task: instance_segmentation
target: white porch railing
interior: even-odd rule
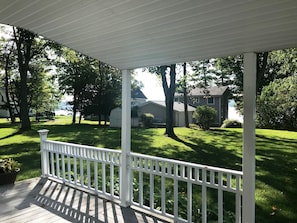
[[[178,222],[208,222],[208,217],[217,222],[224,222],[224,217],[229,219],[227,222],[241,222],[241,207],[242,185],[241,187],[242,172],[207,166],[150,156],[132,153],[131,156],[131,168],[135,178],[138,174],[138,188],[134,188],[138,195],[134,197],[133,204],[171,218]],[[229,203],[233,203],[233,207],[232,211],[224,210]],[[231,201],[232,195],[233,193],[233,202]]]
[[[42,150],[41,151],[42,175],[46,177],[52,177],[82,188],[88,189],[94,192],[113,200],[115,199],[119,200],[119,171],[121,151],[116,150],[104,149],[88,146],[54,141],[48,140],[44,140],[41,145]]]
[[[132,178],[128,187],[131,191],[130,203],[139,207],[172,219],[176,222],[232,222],[241,223],[242,181],[242,172],[167,159],[139,154],[131,153],[128,158],[129,168]],[[41,133],[41,151],[42,173],[43,177],[52,177],[76,186],[87,189],[113,200],[120,200],[119,192],[120,186],[121,151],[74,144],[47,140],[46,135]]]

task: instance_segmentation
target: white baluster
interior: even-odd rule
[[[207,223],[207,186],[206,188],[207,180],[207,171],[204,167],[204,169],[202,169],[202,182],[203,180],[202,189],[202,223]]]

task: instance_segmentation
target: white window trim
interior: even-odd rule
[[[215,103],[215,98],[213,97],[209,97],[211,98],[207,98],[207,104],[210,105],[214,105]],[[209,99],[212,98],[213,100],[213,102],[211,103],[209,103]]]

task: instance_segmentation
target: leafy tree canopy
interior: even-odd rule
[[[283,78],[291,76],[297,73],[297,51],[296,47],[291,49],[287,49],[268,52],[258,53],[257,56],[257,84],[256,91],[257,95],[261,94],[262,89],[275,79]],[[243,55],[239,55],[231,57],[220,58],[214,59],[214,64],[218,78],[217,80],[217,84],[222,83],[228,85],[232,92],[231,98],[235,100],[238,111],[242,111],[243,79],[243,73],[244,69],[243,64]]]
[[[2,82],[5,88],[6,100],[6,106],[9,111],[12,123],[14,120],[14,115],[18,114],[21,120],[21,130],[29,130],[31,127],[29,116],[29,111],[38,112],[46,110],[52,110],[59,98],[59,94],[55,88],[56,86],[51,78],[50,67],[49,60],[54,48],[58,50],[58,45],[24,29],[6,26],[2,26],[1,31],[3,35],[0,42],[1,47],[0,56],[0,66],[3,82]]]
[[[60,60],[55,64],[58,68],[58,79],[61,91],[69,95],[73,95],[73,117],[72,122],[76,123],[76,112],[79,111],[81,115],[96,115],[100,124],[102,114],[106,119],[109,114],[111,109],[119,105],[120,103],[121,81],[121,76],[119,70],[107,64],[64,47]]]
[[[280,129],[297,130],[297,74],[283,79],[277,79],[272,82],[267,86],[264,87],[261,94],[258,98],[257,103],[257,123],[259,127],[264,128]]]

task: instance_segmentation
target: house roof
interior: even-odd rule
[[[207,88],[207,93],[212,96],[220,96],[222,95],[227,91],[228,87],[226,86],[215,86]],[[202,96],[206,94],[204,88],[195,88],[190,91],[189,95],[194,96]]]
[[[146,99],[147,99],[147,98],[141,90],[142,89],[137,88],[131,91],[131,98]]]
[[[175,0],[150,1],[130,0],[90,0],[86,1],[78,0],[0,0],[0,23],[8,24],[25,28],[74,49],[121,69],[126,69],[188,61],[241,54],[245,52],[256,52],[295,47],[297,46],[297,0],[248,0],[244,1],[232,0],[225,1],[217,0],[189,0],[185,1]]]
[[[166,108],[166,106],[165,101],[148,101],[139,105],[138,106],[138,107],[142,107],[147,105],[152,104],[160,106]],[[183,112],[184,110],[184,104],[180,102],[174,102],[174,105],[173,110],[179,112]],[[188,111],[195,111],[196,109],[195,107],[188,105]]]

